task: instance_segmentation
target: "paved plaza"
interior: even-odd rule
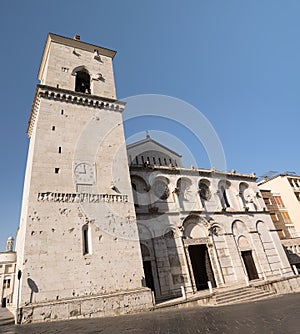
[[[56,333],[73,334],[90,334],[94,333],[109,334],[131,333],[136,334],[146,334],[150,333],[159,334],[177,333],[184,334],[207,333],[216,333],[229,334],[240,333],[245,334],[256,333],[263,334],[300,333],[300,293],[296,293],[258,301],[250,303],[238,304],[215,307],[200,307],[186,308],[179,310],[174,309],[160,310],[139,314],[109,318],[102,318],[66,321],[51,323],[34,324],[18,326],[12,325],[10,319],[8,319],[9,314],[5,309],[1,309],[0,314],[0,333],[13,334],[13,333],[28,334],[52,334]]]

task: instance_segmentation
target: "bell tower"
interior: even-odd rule
[[[18,279],[14,293],[14,305],[17,322],[23,323],[121,314],[152,307],[152,296],[150,290],[143,287],[143,269],[128,168],[122,118],[125,103],[117,100],[116,96],[112,60],[117,52],[105,48],[82,42],[78,35],[72,39],[49,33],[45,46],[38,75],[40,82],[37,86],[27,130],[30,141],[24,185],[21,218],[16,242]]]

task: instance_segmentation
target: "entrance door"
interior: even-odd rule
[[[152,271],[151,261],[143,261],[143,265],[145,277],[146,285],[149,288],[153,291],[155,292],[154,283],[154,281]]]
[[[242,251],[241,254],[245,265],[249,280],[259,279],[258,275],[254,261],[252,255],[252,251],[250,250],[246,251]]]
[[[206,245],[193,245],[188,247],[189,254],[192,266],[194,278],[197,290],[201,290],[208,289],[208,282],[209,280],[214,288],[216,286],[208,252]]]

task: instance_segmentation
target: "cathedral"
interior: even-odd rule
[[[289,263],[253,175],[221,171],[215,169],[185,168],[180,155],[152,139],[148,134],[144,140],[126,146],[122,118],[125,103],[117,100],[112,62],[116,52],[102,47],[82,42],[77,34],[74,39],[48,34],[38,74],[39,83],[36,88],[27,131],[30,140],[24,184],[20,225],[17,233],[15,251],[12,250],[12,238],[6,252],[0,253],[1,269],[6,258],[10,259],[10,272],[0,272],[0,283],[5,281],[5,304],[14,314],[17,323],[25,323],[117,315],[152,309],[159,302],[180,297],[187,299],[203,290],[212,295],[221,288],[246,287],[253,283],[274,286],[293,286],[294,291],[300,291],[300,284]]]

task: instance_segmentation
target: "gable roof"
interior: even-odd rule
[[[127,150],[135,148],[139,146],[141,146],[147,143],[151,143],[158,146],[163,149],[167,151],[168,151],[174,155],[175,155],[180,158],[183,156],[181,155],[167,147],[161,144],[153,139],[148,135],[147,135],[145,139],[141,140],[131,144],[127,145]]]

